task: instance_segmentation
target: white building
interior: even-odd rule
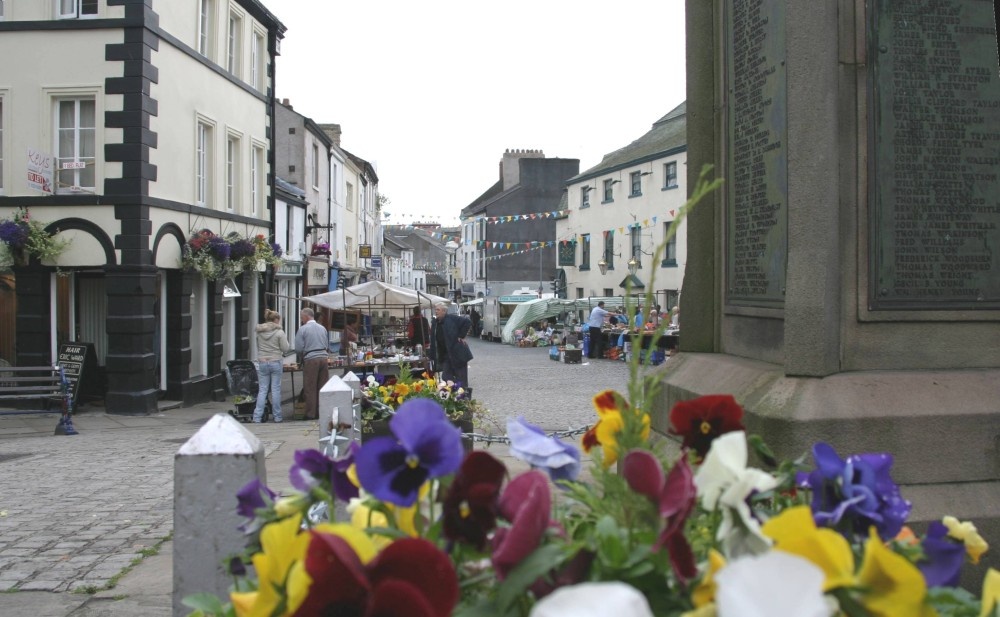
[[[261,293],[256,271],[238,277],[232,285],[180,269],[182,250],[193,232],[206,228],[219,235],[271,236],[274,155],[272,146],[274,61],[285,27],[257,0],[36,0],[4,2],[0,56],[6,59],[0,81],[0,216],[6,218],[20,206],[73,243],[55,264],[16,265],[17,308],[14,323],[0,324],[0,329],[16,331],[16,357],[4,358],[20,365],[48,365],[55,359],[59,344],[69,341],[89,342],[95,348],[106,408],[111,413],[155,413],[160,394],[190,403],[223,395],[225,361],[251,356],[251,326],[258,321]],[[53,169],[51,194],[28,181],[28,151]]]
[[[675,236],[665,243],[666,234],[686,199],[686,104],[682,103],[652,125],[651,130],[633,142],[605,156],[600,163],[567,181],[567,205],[570,215],[557,221],[559,278],[564,277],[567,298],[624,295],[630,281],[632,293],[644,293],[651,285],[664,312],[677,303],[683,279],[686,256],[686,224],[681,222]],[[630,276],[629,262],[633,259],[635,274]],[[663,249],[655,262],[653,258],[661,244]]]

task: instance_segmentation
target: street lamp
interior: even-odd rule
[[[598,267],[600,271],[601,275],[606,275],[608,267],[607,261],[602,257],[598,263]]]
[[[634,255],[627,263],[628,270],[631,275],[635,275],[639,267],[639,262]]]

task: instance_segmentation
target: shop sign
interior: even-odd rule
[[[283,261],[278,267],[276,271],[276,276],[285,278],[292,277],[301,277],[303,266],[302,262],[296,261]]]
[[[359,258],[368,259],[372,257],[372,248],[370,244],[360,244],[359,247]]]

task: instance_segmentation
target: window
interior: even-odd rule
[[[584,298],[584,288],[582,288],[578,287],[577,289],[576,287],[576,299],[580,299]]]
[[[604,243],[603,258],[605,261],[609,270],[614,270],[614,239],[613,230],[604,231]]]
[[[319,148],[317,144],[313,144],[311,152],[312,160],[311,158],[312,187],[318,190],[320,179],[320,168],[319,161],[320,159]]]
[[[0,20],[4,20],[4,0],[0,0]]]
[[[254,29],[253,42],[251,49],[251,65],[250,69],[251,73],[250,78],[252,87],[261,92],[265,92],[265,75],[264,68],[266,65],[266,57],[265,38],[263,34]]]
[[[347,182],[346,186],[346,190],[345,203],[347,211],[354,211],[354,206],[353,201],[354,197],[353,184]]]
[[[212,48],[214,41],[213,33],[214,27],[214,13],[215,9],[214,0],[201,0],[199,19],[198,46],[198,52],[205,57],[210,59],[213,57]]]
[[[239,210],[240,206],[239,193],[240,195],[240,139],[235,136],[231,135],[227,137],[226,162],[226,205],[228,210],[232,212]]]
[[[611,288],[604,288],[603,291],[603,296],[606,297],[610,297],[614,296],[614,290]]]
[[[677,266],[677,241],[676,234],[667,241],[664,252],[664,257],[661,263],[661,267]],[[673,221],[664,223],[664,237],[666,238]]]
[[[638,264],[638,268],[641,269],[642,267],[641,263],[642,259],[641,240],[641,227],[638,225],[633,225],[630,230],[631,257],[635,259]]]
[[[581,208],[586,208],[590,206],[589,195],[591,188],[590,186],[582,186],[581,189]]]
[[[263,204],[264,190],[263,181],[264,159],[264,148],[255,144],[252,148],[251,163],[251,215],[256,216],[264,211]]]
[[[85,191],[94,192],[96,183],[95,177],[96,169],[96,123],[95,98],[80,98],[78,99],[61,99],[56,102],[56,155],[55,167],[58,172],[57,193],[63,193]]]
[[[71,19],[96,17],[98,13],[98,0],[57,0],[58,4],[58,13],[57,17],[60,19]],[[0,13],[2,13],[2,6],[0,6]]]
[[[345,237],[345,260],[349,263],[354,263],[355,259],[353,251],[353,238],[348,236],[349,237]]]
[[[677,178],[677,162],[664,163],[664,188],[666,189],[678,187]]]
[[[212,144],[213,132],[212,126],[205,122],[199,121],[197,125],[196,140],[196,187],[195,204],[204,207],[211,207],[212,178],[213,152]]]
[[[227,70],[233,75],[239,77],[241,73],[242,35],[242,19],[238,14],[230,13],[228,25],[227,54]]]
[[[591,238],[590,234],[585,234],[581,236],[581,259],[580,270],[590,270],[590,244]]]
[[[3,146],[4,142],[3,135],[4,122],[3,107],[3,99],[0,97],[0,195],[4,195],[4,153]],[[3,0],[0,0],[0,19],[2,16]]]
[[[558,248],[558,266],[576,266],[575,260],[576,240],[570,241],[560,241]]]
[[[629,197],[641,196],[641,173],[637,171],[630,174],[630,186],[631,188]]]
[[[614,181],[610,179],[603,180],[603,202],[609,202],[613,201],[613,187]]]

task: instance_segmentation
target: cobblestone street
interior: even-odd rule
[[[166,410],[158,415],[145,417],[111,416],[91,405],[76,416],[78,436],[53,436],[56,415],[0,416],[0,592],[0,614],[26,603],[32,592],[81,592],[55,595],[65,596],[66,612],[51,614],[97,615],[101,612],[79,612],[91,593],[112,588],[123,572],[151,553],[171,534],[173,513],[173,458],[179,447],[212,415],[232,408],[227,401]],[[519,415],[549,431],[583,427],[595,420],[591,397],[602,388],[624,389],[629,368],[624,363],[601,360],[569,365],[549,360],[547,348],[520,348],[471,339],[475,359],[469,366],[474,395],[500,424],[496,427],[484,427],[487,432],[502,434],[505,420]],[[265,424],[250,428],[264,441],[269,485],[278,490],[287,489],[287,469],[294,450],[316,446],[316,422],[287,422],[281,425]],[[157,576],[169,578],[172,573],[161,564]],[[504,456],[506,449],[494,446],[496,455]],[[161,548],[169,553],[170,541]]]

